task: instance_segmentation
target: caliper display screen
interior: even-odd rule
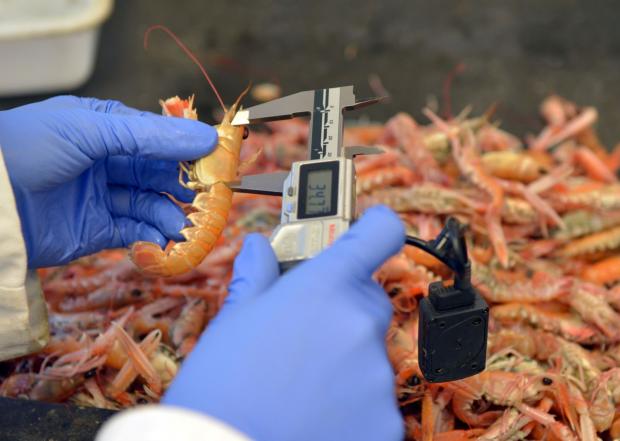
[[[331,209],[332,173],[331,170],[319,170],[308,173],[306,197],[306,213],[310,215],[330,213]]]
[[[322,162],[324,163],[309,164],[303,165],[300,169],[300,182],[299,209],[298,218],[304,218],[330,216],[335,215],[337,211],[338,183],[338,162]]]

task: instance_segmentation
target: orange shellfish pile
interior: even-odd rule
[[[545,126],[539,133],[520,138],[500,129],[490,115],[442,119],[426,108],[424,124],[401,112],[382,125],[351,125],[345,129],[345,145],[382,145],[385,155],[357,158],[359,212],[374,204],[387,204],[398,212],[410,233],[424,239],[434,238],[449,215],[466,224],[473,281],[491,306],[487,370],[475,377],[447,384],[426,384],[417,365],[417,304],[430,282],[451,276],[438,261],[418,250],[406,249],[389,260],[375,275],[394,304],[394,319],[385,341],[395,373],[395,394],[400,404],[409,440],[617,439],[620,432],[620,302],[620,185],[616,176],[620,163],[620,149],[603,146],[594,128],[598,115],[593,107],[582,107],[557,96],[550,96],[539,108]],[[118,409],[158,401],[209,320],[215,316],[225,296],[233,261],[244,235],[252,230],[268,234],[279,221],[279,198],[236,194],[226,230],[214,250],[194,271],[170,278],[144,277],[129,261],[126,250],[108,250],[61,267],[39,270],[50,313],[51,342],[42,352],[0,364],[0,395]],[[288,169],[293,161],[304,159],[308,132],[305,121],[271,122],[244,141],[243,152],[263,151],[244,173],[259,173]]]

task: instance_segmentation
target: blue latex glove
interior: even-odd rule
[[[188,408],[208,414],[228,423],[255,439],[262,441],[345,440],[402,440],[404,430],[395,395],[394,374],[388,361],[384,339],[393,312],[388,297],[371,276],[380,265],[404,245],[404,228],[398,217],[386,207],[376,207],[369,210],[352,228],[321,254],[279,277],[277,260],[267,240],[259,235],[249,235],[234,265],[234,273],[226,303],[202,336],[164,397],[164,403]]]
[[[31,268],[63,264],[79,257],[107,248],[124,247],[138,240],[151,241],[164,246],[169,239],[180,240],[179,232],[186,222],[183,211],[161,192],[166,192],[183,201],[192,201],[193,193],[178,184],[178,161],[195,159],[209,153],[217,143],[217,132],[211,127],[200,122],[161,116],[129,108],[116,101],[101,101],[93,99],[64,96],[0,112],[0,144],[16,200],[28,254],[28,264]]]

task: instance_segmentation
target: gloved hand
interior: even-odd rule
[[[217,132],[211,126],[195,121],[161,116],[128,108],[116,101],[101,101],[93,99],[64,96],[0,112],[0,145],[14,192],[22,225],[30,268],[62,264],[105,248],[124,247],[138,240],[151,241],[164,246],[169,239],[180,240],[179,232],[186,222],[183,211],[161,192],[167,192],[182,201],[191,202],[194,193],[178,184],[178,161],[195,159],[209,153],[217,143]]]
[[[404,228],[398,217],[384,206],[371,209],[328,249],[279,277],[278,264],[269,242],[261,235],[249,235],[234,265],[234,273],[226,303],[202,336],[163,398],[165,404],[185,407],[214,416],[259,441],[348,440],[400,440],[403,436],[403,427],[395,396],[394,374],[388,361],[384,340],[391,317],[392,310],[388,297],[371,276],[380,265],[404,245]]]

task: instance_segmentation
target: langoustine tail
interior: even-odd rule
[[[213,184],[209,191],[198,194],[194,201],[193,206],[197,211],[187,216],[194,226],[183,229],[181,233],[187,241],[177,243],[167,251],[162,250],[158,245],[148,242],[136,242],[131,248],[131,257],[135,264],[144,272],[149,275],[168,276],[180,275],[189,271],[197,266],[212,250],[226,224],[232,202],[232,192],[226,184],[222,183]]]

